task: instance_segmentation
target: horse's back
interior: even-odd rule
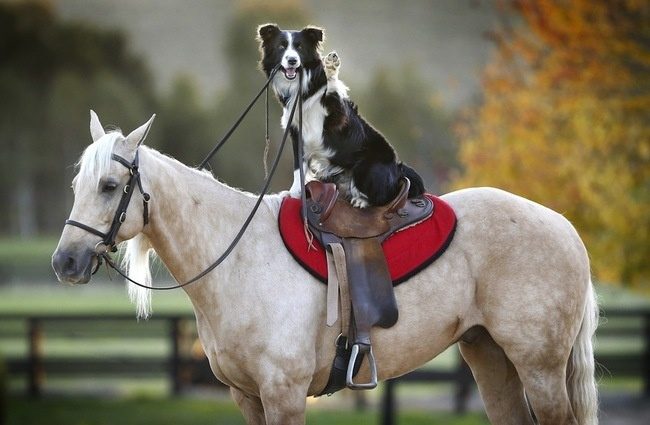
[[[518,251],[522,250],[523,246],[533,245],[531,254],[542,250],[548,260],[555,256],[547,250],[556,249],[569,255],[571,261],[587,261],[586,250],[575,228],[564,216],[540,204],[503,190],[487,187],[479,187],[460,190],[446,194],[441,197],[451,205],[455,212],[458,220],[458,236],[464,238],[476,248],[484,244],[489,244],[490,250],[512,247]]]

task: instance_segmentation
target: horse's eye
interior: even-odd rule
[[[108,182],[102,186],[102,191],[103,193],[112,192],[117,188],[117,184],[113,182]]]

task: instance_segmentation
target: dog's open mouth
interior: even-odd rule
[[[294,67],[286,68],[283,67],[283,72],[285,76],[288,80],[292,80],[296,78],[297,72],[297,68]]]

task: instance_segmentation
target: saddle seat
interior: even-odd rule
[[[328,326],[332,326],[338,316],[337,308],[340,296],[342,336],[336,344],[344,342],[346,347],[338,347],[330,380],[323,393],[332,393],[346,386],[353,389],[371,389],[377,385],[377,376],[369,330],[374,326],[389,328],[398,321],[398,310],[393,290],[393,286],[381,243],[397,230],[414,225],[429,217],[433,211],[433,202],[427,196],[407,199],[410,183],[406,178],[402,180],[398,196],[386,206],[355,208],[349,202],[338,197],[338,191],[333,183],[311,181],[306,186],[306,214],[309,226],[313,234],[328,251],[328,276]],[[360,366],[363,355],[368,355],[371,379],[368,383],[354,383],[353,378]],[[342,365],[345,365],[345,380],[341,379]]]

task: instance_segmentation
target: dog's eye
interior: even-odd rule
[[[279,48],[282,50],[286,49],[288,45],[288,44],[286,41],[282,41],[280,44]]]
[[[302,44],[300,42],[296,42],[295,44],[295,48],[298,50],[301,50],[302,48]]]

